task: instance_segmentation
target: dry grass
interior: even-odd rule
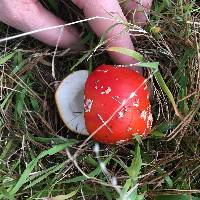
[[[55,104],[54,97],[55,91],[59,83],[67,74],[71,73],[71,67],[75,70],[82,69],[90,69],[103,63],[111,63],[110,59],[102,46],[88,59],[84,59],[76,66],[77,61],[83,57],[88,58],[92,49],[96,47],[99,41],[94,34],[89,31],[87,24],[83,23],[78,26],[83,32],[83,40],[87,48],[78,53],[69,49],[65,50],[57,49],[56,54],[54,48],[50,48],[28,37],[20,37],[14,40],[0,43],[0,154],[0,199],[12,199],[14,195],[16,199],[33,199],[71,194],[71,199],[117,199],[130,178],[126,168],[131,166],[132,160],[139,163],[140,157],[133,151],[137,143],[135,139],[132,143],[114,146],[104,145],[96,146],[92,139],[85,144],[86,137],[76,135],[68,130],[64,125],[59,116]],[[160,70],[165,82],[168,86],[172,93],[182,118],[177,117],[171,104],[153,76],[149,82],[152,93],[151,98],[154,116],[153,133],[143,141],[140,146],[142,161],[142,166],[138,181],[132,183],[132,188],[137,188],[139,194],[144,194],[147,199],[155,199],[157,195],[172,194],[180,195],[176,199],[184,199],[184,194],[189,194],[198,197],[200,192],[200,102],[200,79],[199,30],[200,25],[199,16],[199,7],[189,2],[176,1],[176,4],[169,1],[155,1],[151,17],[151,22],[146,28],[146,33],[138,34],[133,31],[136,50],[142,54],[148,61],[158,61]],[[75,7],[60,0],[62,9],[69,9],[71,14],[70,21],[74,21],[84,18]],[[13,29],[0,25],[0,38],[18,33]],[[24,175],[25,169],[31,169],[30,162],[34,167],[23,182],[20,178]],[[55,77],[52,76],[52,58],[55,62]],[[12,191],[21,180],[22,184],[13,195]],[[145,71],[145,76],[149,77],[152,73],[150,69]],[[48,154],[43,157],[37,157],[47,150]],[[62,144],[68,145],[66,149],[59,146]],[[55,145],[59,145],[53,151],[51,147]],[[4,58],[8,58],[6,62],[1,64]],[[66,16],[61,14],[64,20]],[[76,159],[72,159],[75,153]],[[138,166],[132,166],[134,170]],[[78,148],[84,144],[83,148]]]

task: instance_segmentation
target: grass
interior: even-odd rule
[[[46,199],[50,200],[77,199],[105,199],[109,200],[114,199],[123,200],[127,199],[136,200],[142,199],[171,200],[200,200],[200,194],[200,82],[199,29],[200,25],[199,14],[199,8],[194,1],[187,1],[155,0],[152,10],[150,23],[145,27],[146,32],[136,37],[135,46],[139,56],[143,56],[146,61],[159,62],[159,72],[161,76],[156,77],[154,71],[150,67],[145,70],[145,76],[150,78],[149,85],[152,92],[151,103],[153,107],[154,121],[151,135],[142,141],[137,137],[130,143],[115,146],[96,144],[91,140],[81,149],[77,150],[86,138],[72,133],[65,127],[58,114],[55,104],[54,97],[55,91],[60,81],[71,72],[81,69],[87,69],[91,71],[94,67],[104,63],[112,63],[102,45],[90,56],[93,51],[100,42],[91,31],[86,23],[78,25],[84,30],[83,41],[88,48],[78,53],[74,51],[58,50],[55,59],[55,80],[52,76],[51,65],[54,53],[54,49],[29,38],[20,38],[0,44],[0,172],[0,199]],[[69,9],[72,14],[69,20],[77,20],[76,16],[81,17],[76,7],[71,4],[67,5],[62,1],[50,1],[44,5],[56,13],[62,13],[62,9]],[[7,33],[7,26],[0,24],[0,37],[4,38]],[[10,28],[8,34],[17,34],[16,30]],[[180,116],[176,115],[175,106]],[[72,158],[77,155],[75,160]]]

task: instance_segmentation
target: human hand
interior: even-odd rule
[[[85,17],[88,18],[96,16],[109,18],[113,20],[97,19],[89,21],[90,26],[97,35],[100,36],[104,33],[111,27],[115,24],[117,19],[121,19],[126,22],[127,20],[123,12],[129,13],[130,10],[135,11],[136,9],[141,11],[139,11],[134,14],[134,20],[139,24],[143,25],[146,21],[145,12],[149,12],[151,6],[152,0],[140,0],[140,4],[136,3],[137,0],[124,0],[120,7],[119,0],[72,0],[73,3],[83,10]],[[11,1],[5,0],[1,0],[0,13],[0,20],[7,24],[20,30],[24,32],[32,31],[38,29],[59,25],[65,23],[60,19],[44,8],[38,0],[15,0]],[[106,35],[106,39],[108,39],[108,46],[123,47],[131,49],[134,49],[129,33],[125,29],[125,25],[120,24],[113,27]],[[71,26],[69,27],[65,27],[59,41],[59,47],[64,48],[68,47],[79,40],[79,34],[75,27]],[[55,46],[59,37],[60,33],[60,29],[52,29],[47,31],[43,31],[33,34],[33,38],[34,37],[43,42],[51,46]],[[131,57],[127,56],[117,53],[113,52],[109,52],[115,63],[120,64],[130,64],[135,62]],[[128,19],[133,18],[133,15],[128,14]],[[114,15],[117,18],[113,18]]]

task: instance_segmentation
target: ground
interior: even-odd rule
[[[73,50],[66,50],[58,49],[55,56],[55,49],[47,46],[27,36],[0,43],[0,193],[0,199],[46,199],[51,200],[74,199],[109,199],[129,199],[133,200],[140,199],[170,199],[179,200],[192,199],[196,200],[200,199],[200,95],[200,80],[199,29],[200,25],[199,14],[199,7],[195,1],[179,0],[175,1],[167,0],[156,0],[153,5],[150,17],[150,23],[144,27],[146,32],[139,34],[133,38],[137,51],[147,60],[151,62],[159,62],[159,74],[154,71],[151,64],[145,71],[145,76],[148,80],[149,88],[151,92],[151,100],[154,121],[152,131],[149,136],[143,139],[136,137],[131,142],[114,146],[110,145],[97,144],[92,140],[86,141],[86,137],[77,135],[69,131],[64,125],[58,113],[55,103],[54,95],[60,81],[70,73],[80,69],[86,69],[91,70],[102,63],[113,64],[102,45],[92,55],[93,49],[99,44],[99,39],[91,32],[87,23],[80,23],[79,28],[83,33],[83,43],[87,47],[80,52]],[[71,14],[70,20],[78,20],[83,19],[81,12],[72,4],[67,4],[63,1],[50,1],[45,1],[45,6],[64,19],[70,17],[63,14],[63,9],[69,9]],[[19,32],[0,23],[0,39],[18,34]],[[55,77],[52,76],[52,61],[54,57],[55,63]]]

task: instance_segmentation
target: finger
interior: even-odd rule
[[[42,6],[38,0],[15,0],[11,1],[5,0],[1,0],[0,13],[0,20],[9,25],[24,32],[27,32],[39,29],[41,29],[53,26],[64,24],[64,22],[60,19],[55,16]],[[33,34],[34,37],[43,42],[51,46],[55,46],[59,37],[59,46],[64,48],[69,46],[78,40],[79,36],[76,30],[72,27],[68,28],[63,28],[61,36],[61,29],[54,29]]]
[[[90,24],[95,33],[99,36],[101,36],[110,28],[117,22],[113,16],[114,14],[117,19],[123,19],[126,23],[126,19],[119,4],[117,0],[86,0],[88,1],[82,0],[72,0],[79,8],[83,9],[84,14],[86,18],[97,16],[104,17],[112,19],[113,20],[97,19],[89,21]],[[106,38],[110,40],[108,40],[108,45],[111,46],[119,47],[123,47],[131,49],[134,49],[131,39],[128,32],[126,31],[125,30],[126,26],[121,24],[114,27],[110,31],[106,33]],[[130,57],[117,53],[109,52],[109,53],[117,64],[128,64],[136,62]]]
[[[127,14],[125,14],[128,18],[129,19],[135,23],[141,26],[145,25],[148,20],[148,14],[150,11],[152,3],[152,0],[139,0],[141,1],[135,0],[125,0],[121,5],[123,9]]]

